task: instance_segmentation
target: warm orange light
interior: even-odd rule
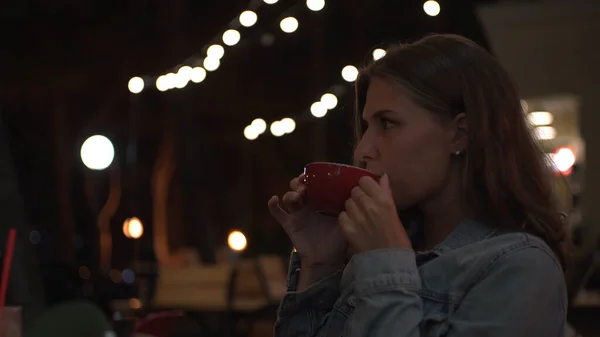
[[[128,226],[130,219],[128,218],[124,221],[122,229],[123,233],[127,238],[131,238],[130,234],[129,236],[129,231]]]
[[[131,298],[130,300],[129,298],[129,303],[131,308],[136,309],[142,308],[141,307],[141,301],[139,299],[135,298]]]
[[[246,248],[247,244],[247,240],[245,236],[242,232],[236,230],[231,232],[228,237],[228,244],[231,249],[235,251],[241,252],[242,251]]]
[[[143,234],[144,230],[142,222],[137,218],[136,217],[132,217],[125,220],[123,226],[123,231],[124,235],[128,238],[136,239],[140,238]]]

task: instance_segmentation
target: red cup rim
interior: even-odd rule
[[[353,169],[354,169],[367,172],[373,175],[379,176],[377,174],[373,173],[373,172],[360,167],[355,166],[346,164],[331,162],[312,162],[308,164],[307,163],[306,167],[313,165],[332,165],[346,167]]]

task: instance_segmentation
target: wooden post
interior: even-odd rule
[[[159,150],[152,177],[152,195],[153,201],[152,206],[153,218],[153,245],[157,261],[159,265],[165,265],[169,264],[170,254],[168,236],[168,199],[171,180],[175,167],[173,148],[173,133],[171,127],[167,127],[164,135],[163,142]]]

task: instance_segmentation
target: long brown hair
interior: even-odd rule
[[[378,77],[389,79],[403,87],[419,105],[445,119],[450,119],[462,112],[466,113],[468,122],[469,144],[464,157],[464,193],[471,207],[493,219],[497,224],[510,230],[526,231],[543,239],[552,248],[565,270],[568,262],[567,254],[568,240],[564,223],[553,188],[552,170],[538,143],[532,134],[524,114],[516,86],[504,68],[485,50],[469,39],[455,35],[431,35],[411,44],[401,44],[389,49],[385,56],[362,69],[356,82],[356,114],[355,121],[357,141],[362,136],[364,129],[361,116],[365,103],[367,89],[371,78]]]

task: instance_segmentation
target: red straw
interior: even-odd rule
[[[5,302],[7,291],[10,271],[15,243],[16,235],[16,231],[13,227],[9,231],[4,256],[0,287],[0,321],[2,329],[0,335],[4,335],[4,331],[3,317]]]

